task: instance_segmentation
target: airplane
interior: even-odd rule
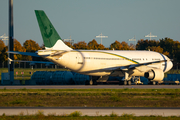
[[[45,50],[39,50],[35,53],[21,52],[13,51],[9,51],[9,53],[26,55],[35,56],[39,56],[44,58],[56,64],[64,67],[69,69],[74,72],[78,73],[92,76],[92,79],[86,84],[96,84],[97,80],[107,80],[109,76],[115,76],[124,77],[123,82],[124,85],[131,85],[131,80],[132,76],[142,76],[148,79],[150,83],[155,84],[159,81],[162,81],[164,77],[164,73],[170,70],[173,66],[171,60],[166,56],[160,53],[152,51],[132,50],[128,51],[124,50],[75,50],[69,47],[64,43],[47,16],[43,10],[35,10],[35,12],[41,33],[45,46]]]

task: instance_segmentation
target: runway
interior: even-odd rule
[[[82,114],[82,116],[86,115],[91,116],[98,116],[103,115],[101,116],[109,115],[113,113],[118,115],[119,116],[123,115],[124,114],[132,114],[135,116],[148,116],[153,115],[158,116],[180,116],[180,108],[120,108],[122,107],[115,108],[111,107],[105,108],[97,108],[91,107],[93,108],[81,107],[47,107],[49,108],[43,107],[11,107],[7,108],[7,107],[2,108],[1,106],[0,111],[0,115],[4,114],[7,115],[28,115],[36,114],[39,112],[40,112],[47,116],[48,115],[67,115],[71,113],[76,111],[80,111]]]
[[[9,86],[5,85],[0,85],[0,89],[5,89],[3,88],[10,89],[25,89],[23,88],[30,89],[126,89],[126,88],[130,89],[134,88],[132,89],[180,89],[180,85],[7,85]]]

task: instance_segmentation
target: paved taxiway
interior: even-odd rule
[[[3,88],[10,89],[24,89],[22,88],[31,89],[123,89],[127,88],[132,89],[132,88],[141,89],[180,89],[180,85],[91,85],[93,86],[89,85],[14,85],[8,86],[4,85],[0,85],[0,89],[5,89]]]
[[[115,108],[111,107],[105,108],[98,108],[76,107],[50,107],[46,108],[42,107],[21,107],[13,107],[5,108],[7,107],[2,108],[1,106],[0,111],[0,115],[4,114],[5,112],[5,115],[21,115],[19,114],[28,115],[36,114],[39,112],[37,111],[43,112],[44,115],[66,115],[71,113],[75,111],[80,111],[84,117],[84,115],[93,116],[98,116],[103,115],[101,116],[110,115],[112,112],[120,116],[124,114],[132,114],[136,116],[148,116],[152,115],[159,116],[157,115],[164,116],[180,116],[180,108]]]

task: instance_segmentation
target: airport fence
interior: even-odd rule
[[[57,69],[62,68],[62,66],[54,65],[56,64],[51,64],[37,63],[33,65],[30,64],[30,62],[15,62],[14,64],[14,68],[29,68],[33,69],[42,68],[40,69],[48,68],[52,68]],[[8,68],[8,62],[3,62],[0,64],[0,68]]]

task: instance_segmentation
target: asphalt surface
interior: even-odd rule
[[[67,115],[71,113],[76,111],[80,111],[82,114],[82,116],[86,115],[91,116],[98,116],[103,115],[101,116],[109,115],[113,113],[118,115],[119,116],[123,115],[124,114],[132,114],[135,116],[148,116],[152,115],[159,116],[180,116],[180,108],[142,108],[144,107],[137,108],[129,107],[131,108],[123,107],[116,107],[118,108],[110,107],[102,107],[98,108],[94,107],[90,108],[86,107],[46,107],[48,108],[44,107],[0,107],[0,115],[4,114],[7,115],[30,115],[40,113],[40,112],[44,114],[45,115]]]
[[[133,88],[140,89],[180,89],[180,85],[7,85],[9,86],[5,85],[0,85],[0,89],[5,89],[3,88],[10,89],[25,89],[23,88],[30,89],[123,89],[127,88],[132,89],[132,88],[135,89]]]

